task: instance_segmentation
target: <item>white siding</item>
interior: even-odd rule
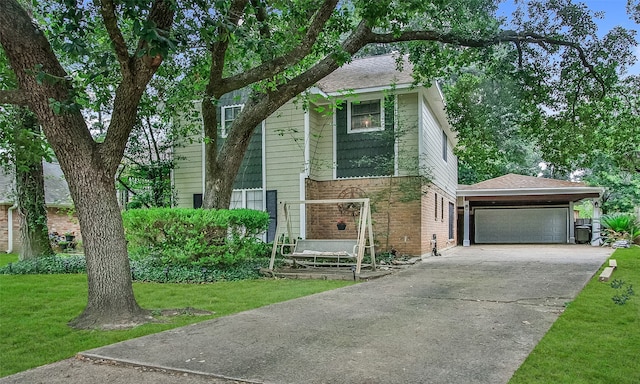
[[[173,178],[173,181],[176,192],[176,197],[175,206],[183,208],[193,208],[193,194],[201,194],[203,189],[202,168],[202,143],[196,138],[193,143],[180,147],[176,147],[174,153],[177,160]]]
[[[333,116],[331,112],[320,113],[312,109],[310,112],[310,128],[311,142],[310,149],[311,175],[311,179],[322,181],[331,180],[333,176]]]
[[[419,173],[418,156],[419,151],[418,140],[418,93],[402,94],[397,96],[397,112],[395,124],[398,140],[397,151],[396,156],[398,164],[398,175],[402,176],[411,175],[415,175]]]
[[[266,120],[265,152],[266,180],[266,190],[277,190],[277,197],[279,201],[300,199],[300,173],[304,171],[304,112],[301,108],[297,108],[292,102],[288,102]],[[294,234],[299,236],[299,209],[292,209]]]
[[[437,117],[432,106],[424,95],[421,99],[421,110],[422,132],[421,144],[422,156],[425,161],[424,165],[431,171],[432,180],[434,184],[452,196],[456,196],[457,182],[457,159],[453,153],[454,141],[452,138],[452,134],[446,123]],[[443,129],[446,133],[448,138],[447,143],[447,161],[444,160],[442,154],[442,135]]]

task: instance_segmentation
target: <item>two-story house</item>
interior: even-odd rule
[[[442,95],[436,83],[429,87],[413,86],[412,66],[406,61],[399,72],[395,56],[385,55],[353,60],[324,79],[298,99],[290,101],[270,116],[257,128],[234,185],[232,206],[268,210],[276,221],[278,201],[370,197],[372,202],[374,234],[379,252],[394,250],[401,254],[419,255],[431,252],[433,236],[437,237],[439,249],[456,245],[456,216],[457,160],[453,152],[456,140],[447,121]],[[196,142],[176,148],[177,167],[173,176],[177,199],[176,205],[182,207],[199,207],[204,193],[204,148],[202,143]],[[335,224],[338,219],[353,220],[354,213],[342,206],[305,206],[292,211],[294,233],[303,238],[342,238],[355,230],[355,225],[340,233]],[[224,139],[226,131],[242,108],[243,94],[237,93],[224,97],[220,102],[220,136]],[[273,240],[274,228],[269,228],[268,240]]]

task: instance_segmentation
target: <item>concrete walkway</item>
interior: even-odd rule
[[[54,364],[1,379],[0,383],[140,383],[153,382],[200,383],[223,382],[214,377],[261,383],[506,383],[563,310],[564,304],[573,299],[611,253],[611,249],[577,245],[547,246],[476,246],[452,248],[439,257],[430,257],[411,268],[387,277],[345,288],[293,300],[84,352],[85,357],[108,360],[177,372],[177,376],[169,377],[157,372],[144,373],[141,369],[105,366],[72,360]],[[96,377],[83,373],[83,367]]]

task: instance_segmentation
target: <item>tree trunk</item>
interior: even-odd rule
[[[131,280],[131,274],[121,214],[115,191],[114,179],[98,170],[92,169],[78,177],[77,172],[69,172],[67,178],[75,179],[69,183],[75,185],[73,195],[82,190],[82,196],[74,196],[76,209],[82,230],[87,267],[88,285],[88,303],[82,314],[68,324],[74,327],[86,329],[95,328],[110,329],[129,328],[149,321],[148,312],[139,307],[134,297]]]
[[[43,256],[50,256],[55,254],[49,241],[47,221],[47,212],[45,202],[44,177],[42,158],[38,155],[31,154],[24,150],[16,150],[15,155],[16,198],[20,217],[20,228],[22,244],[19,259],[23,260]],[[40,135],[40,129],[34,115],[27,110],[22,110],[19,114],[15,130],[15,141],[16,147],[32,136],[24,134],[30,132],[36,135]]]
[[[34,164],[25,169],[21,167],[17,167],[16,172],[16,194],[20,216],[20,227],[22,244],[19,258],[22,260],[43,256],[50,256],[55,254],[51,246],[49,241],[47,221],[47,211],[45,206],[44,191],[44,180],[42,163],[38,164]]]
[[[78,216],[83,237],[88,277],[88,303],[83,313],[69,324],[79,328],[117,328],[128,327],[148,321],[147,312],[140,308],[135,300],[121,214],[115,193],[115,173],[123,155],[127,140],[135,122],[140,99],[148,83],[162,61],[162,55],[129,55],[127,46],[119,31],[112,2],[103,2],[100,10],[113,43],[115,52],[121,67],[122,81],[116,89],[110,125],[103,143],[95,142],[78,107],[74,102],[75,91],[46,37],[16,0],[1,0],[0,5],[0,42],[17,79],[19,97],[16,101],[27,105],[37,116],[48,140],[57,156],[68,183]],[[168,31],[173,21],[173,1],[155,0],[147,16],[149,23],[164,31]],[[148,42],[140,39],[137,52],[144,52]],[[44,79],[34,75],[34,68]]]
[[[237,172],[232,172],[228,167],[224,167],[217,159],[212,161],[207,161],[205,168],[205,190],[203,202],[203,208],[208,209],[228,209],[230,206],[234,180]],[[207,150],[210,145],[205,145],[205,154],[211,153]],[[235,156],[243,156],[245,152],[239,152]],[[225,162],[233,159],[226,159],[222,162]]]

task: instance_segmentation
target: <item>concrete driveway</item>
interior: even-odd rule
[[[578,245],[546,246],[476,246],[444,251],[443,256],[427,258],[411,268],[377,280],[269,306],[88,351],[84,356],[211,376],[262,383],[506,383],[563,310],[564,304],[573,299],[611,253],[610,249]]]

